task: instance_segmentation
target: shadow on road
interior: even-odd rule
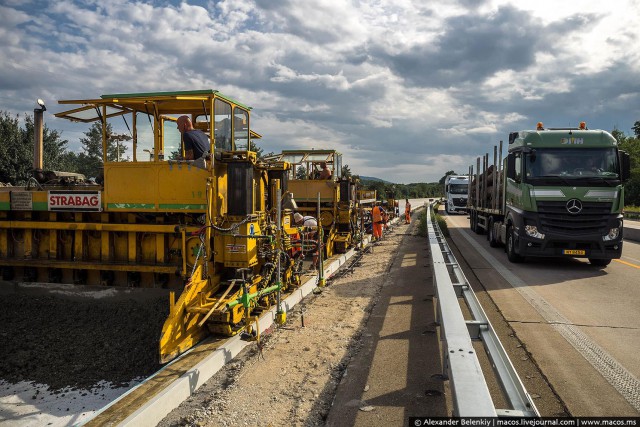
[[[410,416],[447,416],[447,411],[443,383],[440,378],[441,368],[438,340],[434,323],[432,274],[430,264],[427,239],[409,234],[413,227],[402,226],[396,230],[397,235],[402,235],[400,244],[386,240],[374,248],[374,254],[387,250],[396,251],[388,266],[380,293],[370,309],[370,316],[360,335],[351,344],[357,346],[357,352],[349,360],[343,361],[346,368],[337,389],[333,405],[327,417],[327,426],[359,425],[405,425]],[[338,291],[348,298],[353,292],[357,292],[358,281],[348,286],[341,286]]]

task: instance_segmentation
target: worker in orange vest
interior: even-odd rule
[[[373,225],[372,223],[373,237],[374,241],[382,238],[383,219],[383,215],[384,211],[377,201],[372,211],[372,219]]]
[[[405,222],[406,224],[410,224],[411,220],[411,205],[408,200],[408,198],[407,197],[405,204]]]

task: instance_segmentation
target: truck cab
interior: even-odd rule
[[[445,211],[449,214],[459,212],[467,212],[467,204],[469,181],[468,176],[460,175],[448,175],[445,179],[444,187],[445,201]]]
[[[621,257],[622,247],[624,192],[623,183],[629,176],[629,158],[627,154],[618,150],[616,138],[604,130],[588,130],[583,122],[579,128],[555,128],[545,129],[540,123],[536,131],[523,131],[510,134],[504,193],[505,216],[502,230],[510,260],[518,260],[525,256],[558,256],[587,257],[593,265],[605,266],[613,259]]]

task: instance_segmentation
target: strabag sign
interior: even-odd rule
[[[102,210],[101,197],[101,193],[98,191],[70,191],[52,190],[48,192],[48,211],[67,211],[90,212],[98,212]]]

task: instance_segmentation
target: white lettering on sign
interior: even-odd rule
[[[569,138],[561,138],[561,144],[564,145],[568,145],[566,144],[573,145],[581,145],[584,143],[583,138],[575,138],[571,137]]]
[[[102,211],[101,200],[101,193],[96,191],[90,192],[75,192],[49,191],[48,198],[48,209],[51,211]]]

